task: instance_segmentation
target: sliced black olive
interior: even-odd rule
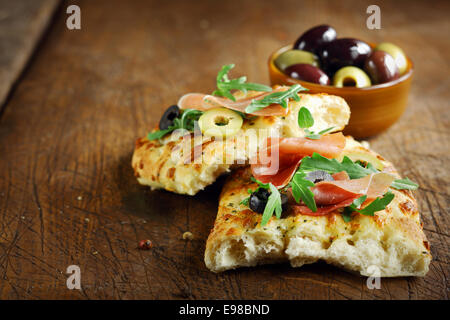
[[[317,183],[323,181],[331,181],[335,180],[333,178],[328,172],[320,170],[316,170],[316,171],[309,172],[306,176],[305,179],[310,181],[314,183]]]
[[[174,123],[174,119],[178,117],[180,114],[180,109],[177,105],[173,105],[166,109],[166,110],[162,116],[159,123],[159,129],[162,130],[168,129]]]
[[[267,203],[270,193],[267,189],[260,188],[257,192],[252,193],[250,197],[249,204],[250,209],[254,211],[259,213],[263,213]],[[282,211],[286,211],[288,207],[288,197],[285,193],[280,193],[282,209]]]
[[[287,195],[283,193],[280,193],[281,197],[282,211],[285,212],[288,208],[288,199],[289,199]]]
[[[263,213],[268,200],[268,198],[270,195],[269,191],[267,189],[259,188],[256,192],[252,193],[250,197],[249,204],[250,209],[254,211],[259,213]]]

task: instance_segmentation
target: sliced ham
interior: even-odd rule
[[[363,205],[364,206],[371,202],[376,198],[384,195],[395,178],[391,175],[386,173],[374,173],[359,179],[347,180],[342,173],[336,177],[343,178],[343,180],[331,181],[323,181],[310,188],[313,193],[318,208],[317,212],[313,212],[307,207],[304,205],[293,204],[294,212],[309,215],[324,215],[337,209],[348,206],[356,199],[366,194],[367,198]]]
[[[316,212],[314,212],[304,205],[298,205],[296,204],[292,206],[293,212],[296,214],[300,214],[314,216],[322,216],[327,215],[332,212],[340,208],[346,207],[352,204],[353,201],[359,197],[353,197],[355,198],[350,198],[336,204],[318,207]]]
[[[267,142],[267,147],[260,151],[256,159],[251,159],[251,167],[253,176],[257,179],[264,183],[270,183],[279,188],[285,186],[290,180],[295,172],[303,157],[310,156],[315,152],[327,158],[335,158],[341,153],[345,146],[345,138],[342,133],[334,133],[336,134],[323,135],[320,139],[314,140],[306,138],[269,138]]]
[[[252,97],[250,97],[233,101],[231,99],[198,93],[189,93],[182,96],[178,102],[178,106],[182,109],[194,109],[204,111],[214,108],[223,107],[244,113],[247,106],[254,100],[260,100],[270,94],[277,92],[286,91],[289,87],[279,87],[270,92],[265,92]],[[262,116],[285,116],[288,112],[288,108],[284,108],[278,104],[274,104],[260,110],[250,113],[251,115]]]

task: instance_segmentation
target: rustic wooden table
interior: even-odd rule
[[[388,1],[381,4],[382,30],[366,29],[366,8],[373,1],[134,1],[86,0],[66,3],[60,7],[49,31],[0,113],[0,299],[43,299],[339,299],[449,299],[449,225],[448,208],[450,189],[449,103],[450,97],[448,40],[450,3],[446,1]],[[427,277],[383,279],[379,290],[368,290],[366,279],[322,263],[295,269],[286,264],[243,269],[219,274],[208,272],[203,261],[205,241],[215,219],[220,182],[194,197],[183,196],[161,191],[152,192],[136,183],[130,164],[135,139],[146,134],[157,122],[162,111],[186,92],[211,92],[216,73],[224,63],[237,64],[235,74],[246,74],[251,81],[268,83],[267,57],[273,50],[291,42],[307,28],[321,23],[332,24],[341,35],[365,39],[373,42],[390,41],[398,44],[413,58],[416,70],[408,109],[399,122],[386,132],[370,140],[372,147],[393,161],[401,172],[420,183],[421,188],[415,193],[420,204],[425,231],[430,240],[434,259]],[[74,2],[81,7],[81,30],[67,30],[65,9]],[[66,268],[70,265],[80,265],[82,290],[69,290],[66,286]],[[137,250],[137,241],[149,238],[155,245],[150,251]],[[196,238],[188,243],[180,238],[188,229]]]

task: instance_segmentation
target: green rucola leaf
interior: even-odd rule
[[[300,128],[304,128],[303,129],[312,127],[314,124],[314,120],[309,110],[305,107],[301,107],[298,113],[298,124]]]
[[[160,130],[153,132],[148,133],[147,138],[150,140],[157,140],[162,138],[162,137],[176,129],[175,127],[171,127],[169,128],[164,130]]]
[[[256,91],[260,91],[269,92],[273,89],[269,86],[253,83],[246,83],[247,78],[244,76],[234,79],[229,79],[228,74],[229,71],[234,68],[234,64],[223,65],[216,78],[216,83],[217,89],[211,94],[218,96],[222,96],[227,98],[233,101],[236,101],[236,99],[231,92],[231,90],[239,90],[245,93],[249,90]]]
[[[386,192],[382,198],[377,198],[367,206],[364,208],[360,210],[355,210],[360,213],[364,215],[373,216],[375,212],[379,211],[384,210],[389,203],[395,198],[394,194],[390,192]]]
[[[344,208],[344,210],[342,214],[342,217],[345,222],[349,222],[353,219],[352,218],[351,216],[353,212],[354,211],[349,208],[349,207],[345,207],[347,208]]]
[[[245,112],[249,114],[262,109],[273,104],[280,104],[283,108],[287,108],[287,103],[289,98],[293,98],[294,100],[299,101],[300,97],[298,95],[298,91],[308,90],[297,84],[295,84],[285,91],[274,92],[270,94],[259,100],[254,100],[246,107]]]
[[[279,217],[280,219],[282,210],[281,203],[281,196],[278,190],[275,186],[270,183],[268,184],[271,192],[266,205],[262,216],[261,225],[262,226],[266,225],[272,216],[274,212],[276,212],[275,213],[278,219]]]
[[[292,193],[295,200],[298,203],[301,199],[311,211],[316,212],[317,208],[314,198],[314,193],[308,188],[314,186],[314,183],[303,178],[307,175],[302,172],[297,172],[294,176],[291,182],[292,189]]]
[[[364,177],[369,174],[377,172],[372,166],[365,168],[359,164],[355,163],[349,158],[345,155],[341,163],[335,159],[329,159],[324,157],[317,153],[313,153],[312,157],[307,157],[303,158],[300,167],[301,171],[310,171],[321,170],[326,171],[331,174],[336,173],[343,171],[346,171],[351,179],[355,179]]]
[[[391,185],[392,188],[399,190],[405,190],[403,189],[412,190],[416,190],[419,186],[418,184],[412,181],[408,178],[404,178],[406,179],[400,179],[394,180],[394,181]]]

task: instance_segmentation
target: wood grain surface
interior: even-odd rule
[[[58,6],[58,0],[0,0],[0,106],[2,105],[8,93],[23,69],[33,51],[33,49],[47,26],[53,13]]]
[[[449,299],[449,222],[448,209],[450,189],[449,103],[450,99],[449,66],[450,45],[448,41],[450,1],[382,1],[382,30],[367,30],[366,25],[366,8],[373,1],[202,1],[135,1],[85,0],[63,4],[52,27],[4,108],[0,121],[0,299],[373,299]],[[162,111],[185,92],[212,92],[217,70],[225,63],[236,63],[235,75],[247,75],[250,81],[268,83],[267,57],[272,51],[295,40],[305,29],[321,23],[332,24],[341,36],[351,36],[373,42],[390,41],[400,45],[413,59],[416,71],[408,108],[401,120],[386,132],[370,140],[372,148],[389,158],[403,174],[420,183],[421,187],[416,193],[434,258],[426,278],[382,279],[379,291],[366,288],[366,279],[322,263],[294,269],[287,264],[246,268],[214,275],[206,269],[203,260],[206,239],[215,219],[218,195],[224,179],[194,197],[177,195],[162,191],[152,192],[136,183],[130,164],[135,139],[146,134],[158,121]],[[65,7],[74,3],[81,7],[81,30],[67,30]],[[66,286],[66,268],[70,265],[80,265],[82,290],[69,290]],[[154,246],[150,251],[137,250],[140,239],[152,239]],[[185,231],[193,232],[195,238],[191,241],[181,240]]]

